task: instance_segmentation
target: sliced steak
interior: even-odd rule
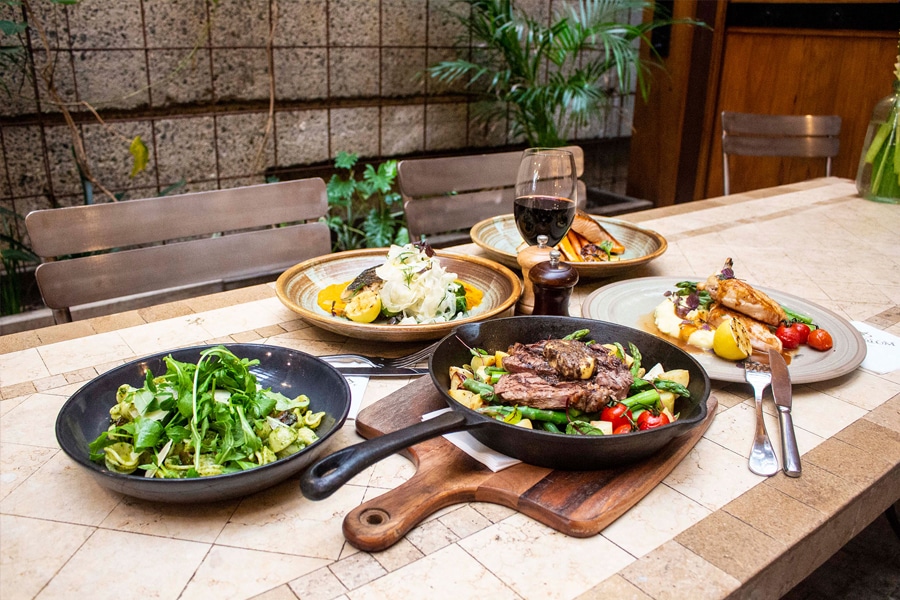
[[[557,339],[547,341],[543,350],[543,355],[560,379],[567,379],[582,380],[590,378],[594,373],[596,361],[595,354],[583,343],[578,341]]]
[[[586,345],[578,341],[553,340],[529,345],[515,344],[509,348],[509,356],[503,358],[503,365],[511,374],[502,376],[494,387],[494,391],[507,403],[546,409],[576,408],[586,412],[598,412],[612,399],[620,400],[625,398],[634,379],[625,363],[610,354],[608,350],[597,344]],[[593,362],[593,375],[586,379],[581,379],[585,362]]]
[[[494,391],[502,397],[505,403],[522,405],[542,409],[564,409],[568,406],[577,406],[585,394],[584,386],[578,382],[553,382],[534,373],[521,372],[502,376],[494,386]]]
[[[590,382],[609,391],[609,399],[621,400],[627,397],[630,388],[635,380],[628,367],[623,361],[609,353],[607,349],[597,343],[586,347],[594,354],[597,361],[594,374]]]
[[[537,343],[528,345],[517,343],[509,347],[508,352],[509,356],[503,357],[503,368],[512,373],[533,373],[552,378],[556,378],[556,372],[544,356],[543,351],[546,342],[542,341]]]

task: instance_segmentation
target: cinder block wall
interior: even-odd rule
[[[454,45],[464,31],[449,13],[463,8],[452,0],[83,0],[66,8],[43,0],[29,0],[39,10],[46,36],[28,35],[28,65],[0,71],[0,81],[11,91],[11,98],[0,89],[0,205],[24,215],[32,209],[81,204],[84,197],[72,153],[73,135],[43,86],[39,70],[52,63],[54,84],[73,116],[96,177],[104,186],[129,198],[153,196],[181,179],[187,183],[180,191],[216,189],[263,182],[265,173],[292,167],[329,164],[338,151],[349,151],[371,160],[422,153],[498,147],[521,142],[510,138],[504,125],[488,130],[473,123],[470,104],[460,93],[419,76],[427,66],[454,55]],[[589,129],[576,132],[576,140],[624,138],[630,134],[632,93],[616,100],[617,108]],[[139,134],[150,151],[148,170],[132,178],[128,140]],[[534,15],[549,19],[555,0],[517,0]],[[0,19],[23,21],[21,9],[2,4]]]

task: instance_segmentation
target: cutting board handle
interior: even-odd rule
[[[340,450],[316,462],[303,473],[300,480],[301,491],[305,497],[314,500],[325,499],[365,468],[397,452],[422,441],[436,437],[443,434],[468,428],[469,424],[464,413],[451,410],[435,417],[385,435],[376,437]]]

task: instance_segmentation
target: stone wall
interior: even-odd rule
[[[427,66],[454,55],[454,44],[464,31],[448,13],[461,7],[451,0],[86,0],[65,8],[43,0],[29,0],[42,16],[46,38],[29,35],[29,64],[23,69],[5,68],[0,77],[12,97],[0,90],[0,205],[23,215],[32,209],[81,204],[84,200],[72,148],[74,138],[58,107],[50,99],[38,73],[49,61],[53,66],[53,82],[73,117],[96,178],[109,189],[131,198],[154,196],[183,179],[182,192],[223,188],[262,182],[266,173],[311,165],[328,165],[338,151],[351,151],[369,159],[515,145],[504,126],[486,130],[472,120],[472,107],[457,89],[446,88],[419,76]],[[620,139],[629,135],[633,93],[620,98],[605,120],[575,134],[579,140]],[[151,159],[145,172],[132,177],[128,141],[138,134],[147,145]],[[548,18],[556,0],[518,0],[536,15]],[[21,9],[0,3],[0,20],[23,21]]]

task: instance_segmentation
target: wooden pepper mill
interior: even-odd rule
[[[557,250],[551,250],[549,260],[539,263],[532,267],[529,273],[534,293],[534,304],[532,314],[537,315],[546,315],[569,316],[569,303],[573,289],[579,279],[578,274],[574,267],[564,262],[560,262],[561,253]]]
[[[547,244],[549,238],[545,235],[537,236],[538,246],[529,246],[521,250],[517,255],[517,261],[521,269],[523,277],[523,292],[518,303],[516,308],[517,314],[529,315],[533,313],[535,298],[532,283],[529,276],[530,270],[539,263],[548,261],[550,256],[551,249]]]

